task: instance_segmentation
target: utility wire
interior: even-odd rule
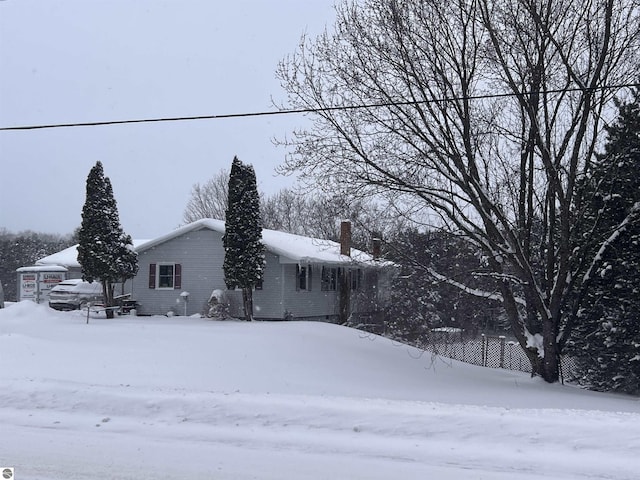
[[[550,94],[580,91],[593,91],[626,88],[640,88],[640,82],[618,85],[610,85],[591,88],[582,88],[578,87],[534,92],[530,91],[519,93],[503,93],[476,95],[477,96],[444,97],[437,99],[432,99],[405,101],[394,101],[366,104],[361,104],[341,106],[294,109],[287,109],[275,111],[266,111],[210,115],[174,117],[116,120],[73,123],[69,123],[0,127],[0,131],[11,131],[100,126],[113,125],[168,122],[240,118],[295,114],[317,113],[386,107],[403,106],[469,100],[469,101],[531,95],[535,93],[540,94]]]

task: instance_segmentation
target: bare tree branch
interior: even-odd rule
[[[587,171],[597,148],[602,124],[612,113],[610,103],[617,90],[607,87],[633,78],[637,71],[640,28],[638,3],[609,0],[549,0],[541,3],[528,0],[455,0],[451,2],[398,0],[345,1],[337,7],[336,29],[313,40],[303,38],[300,49],[281,63],[277,72],[292,107],[319,109],[310,128],[296,132],[287,145],[293,149],[283,168],[318,183],[334,194],[348,196],[351,191],[378,196],[407,215],[432,215],[440,224],[465,236],[484,251],[512,329],[531,360],[534,371],[550,381],[558,380],[558,338],[572,272],[570,239],[574,221],[572,208],[577,177]],[[541,349],[529,345],[527,335],[540,332],[544,340]],[[494,99],[482,95],[494,92],[508,92],[512,95]],[[351,105],[376,105],[365,109],[333,109]]]

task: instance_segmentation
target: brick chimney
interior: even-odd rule
[[[379,238],[373,238],[372,241],[372,255],[374,260],[379,260],[381,255],[381,239]]]
[[[347,220],[343,220],[341,223],[340,232],[340,254],[343,255],[350,256],[351,244],[351,222]]]

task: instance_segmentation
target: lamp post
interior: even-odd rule
[[[180,295],[180,297],[182,297],[184,304],[184,316],[187,316],[187,309],[189,294],[190,296],[189,292],[185,291],[183,291]]]

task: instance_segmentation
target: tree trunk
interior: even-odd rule
[[[252,288],[250,287],[242,289],[243,297],[243,305],[245,316],[246,321],[253,321],[253,309]]]
[[[544,380],[550,383],[559,381],[558,345],[554,325],[557,322],[553,319],[549,319],[543,323],[543,341],[544,355],[542,365],[542,369],[540,373]]]
[[[114,286],[109,282],[103,282],[103,290],[105,309],[107,319],[114,319],[114,311],[112,307],[114,306]]]

